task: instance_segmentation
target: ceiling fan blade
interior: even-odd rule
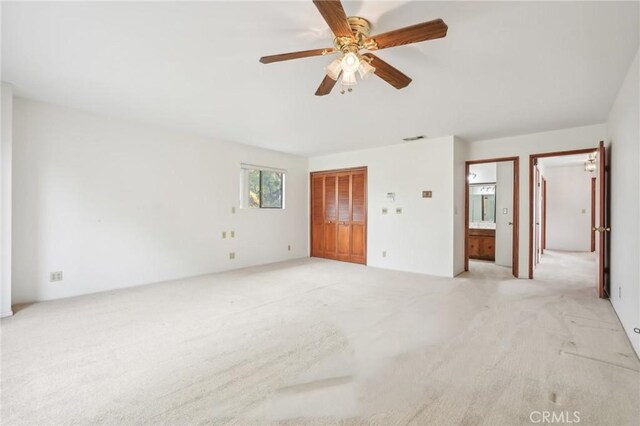
[[[267,64],[275,62],[285,61],[295,59],[315,56],[319,56],[332,53],[336,50],[332,48],[328,48],[326,49],[314,49],[310,50],[287,53],[261,57],[260,62],[264,64]]]
[[[412,79],[397,69],[371,53],[366,53],[362,55],[372,59],[371,66],[375,67],[375,74],[397,89],[401,89],[407,86],[411,83]]]
[[[343,7],[339,0],[313,0],[313,2],[328,25],[335,37],[349,37],[354,38],[353,34]]]
[[[368,50],[375,50],[387,48],[436,39],[445,37],[447,33],[448,27],[441,18],[431,21],[395,30],[370,37],[364,40],[364,44]]]
[[[315,94],[317,96],[323,96],[328,94],[331,92],[337,81],[338,80],[333,80],[332,78],[327,75],[326,74],[323,80],[317,90]]]

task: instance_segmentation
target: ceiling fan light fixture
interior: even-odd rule
[[[338,58],[331,62],[326,68],[327,74],[330,78],[337,81],[342,71],[341,59]]]
[[[342,58],[341,63],[342,69],[345,73],[349,73],[354,74],[358,69],[361,63],[361,61],[356,53],[348,52]]]
[[[358,84],[354,72],[344,72],[342,78],[342,86],[345,87],[352,87]]]
[[[375,67],[371,66],[367,61],[363,60],[362,59],[358,68],[358,72],[361,78],[364,79],[368,77],[375,72]]]
[[[350,92],[352,91],[353,87],[357,85],[357,81],[356,78],[355,73],[351,72],[343,72],[342,77],[341,83],[342,85],[341,93],[344,95],[345,91]]]

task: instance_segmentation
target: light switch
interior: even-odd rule
[[[585,214],[586,213],[586,209],[582,209],[582,214]]]
[[[223,231],[222,234],[222,238],[225,239],[226,239],[226,231]]]
[[[396,214],[401,214],[402,212],[402,208],[398,207],[397,209],[396,207]]]
[[[502,213],[506,215],[507,213],[508,215],[508,208],[503,208]]]
[[[234,206],[232,206],[231,211],[232,214],[235,214],[236,212],[236,207]]]
[[[386,208],[382,208],[382,214],[385,215],[388,213],[388,209]]]
[[[422,197],[425,198],[432,198],[432,191],[425,190],[427,191],[422,191]]]
[[[235,231],[231,230],[233,231],[230,231],[230,237],[233,238],[235,237]]]

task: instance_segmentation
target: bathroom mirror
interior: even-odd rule
[[[495,191],[495,183],[488,184],[473,184],[469,185],[469,222],[476,223],[484,222],[495,223],[496,214]]]

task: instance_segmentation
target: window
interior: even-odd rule
[[[280,209],[284,209],[284,190],[285,172],[282,170],[258,168],[254,166],[243,166],[243,177],[242,206],[246,208],[259,208]]]

